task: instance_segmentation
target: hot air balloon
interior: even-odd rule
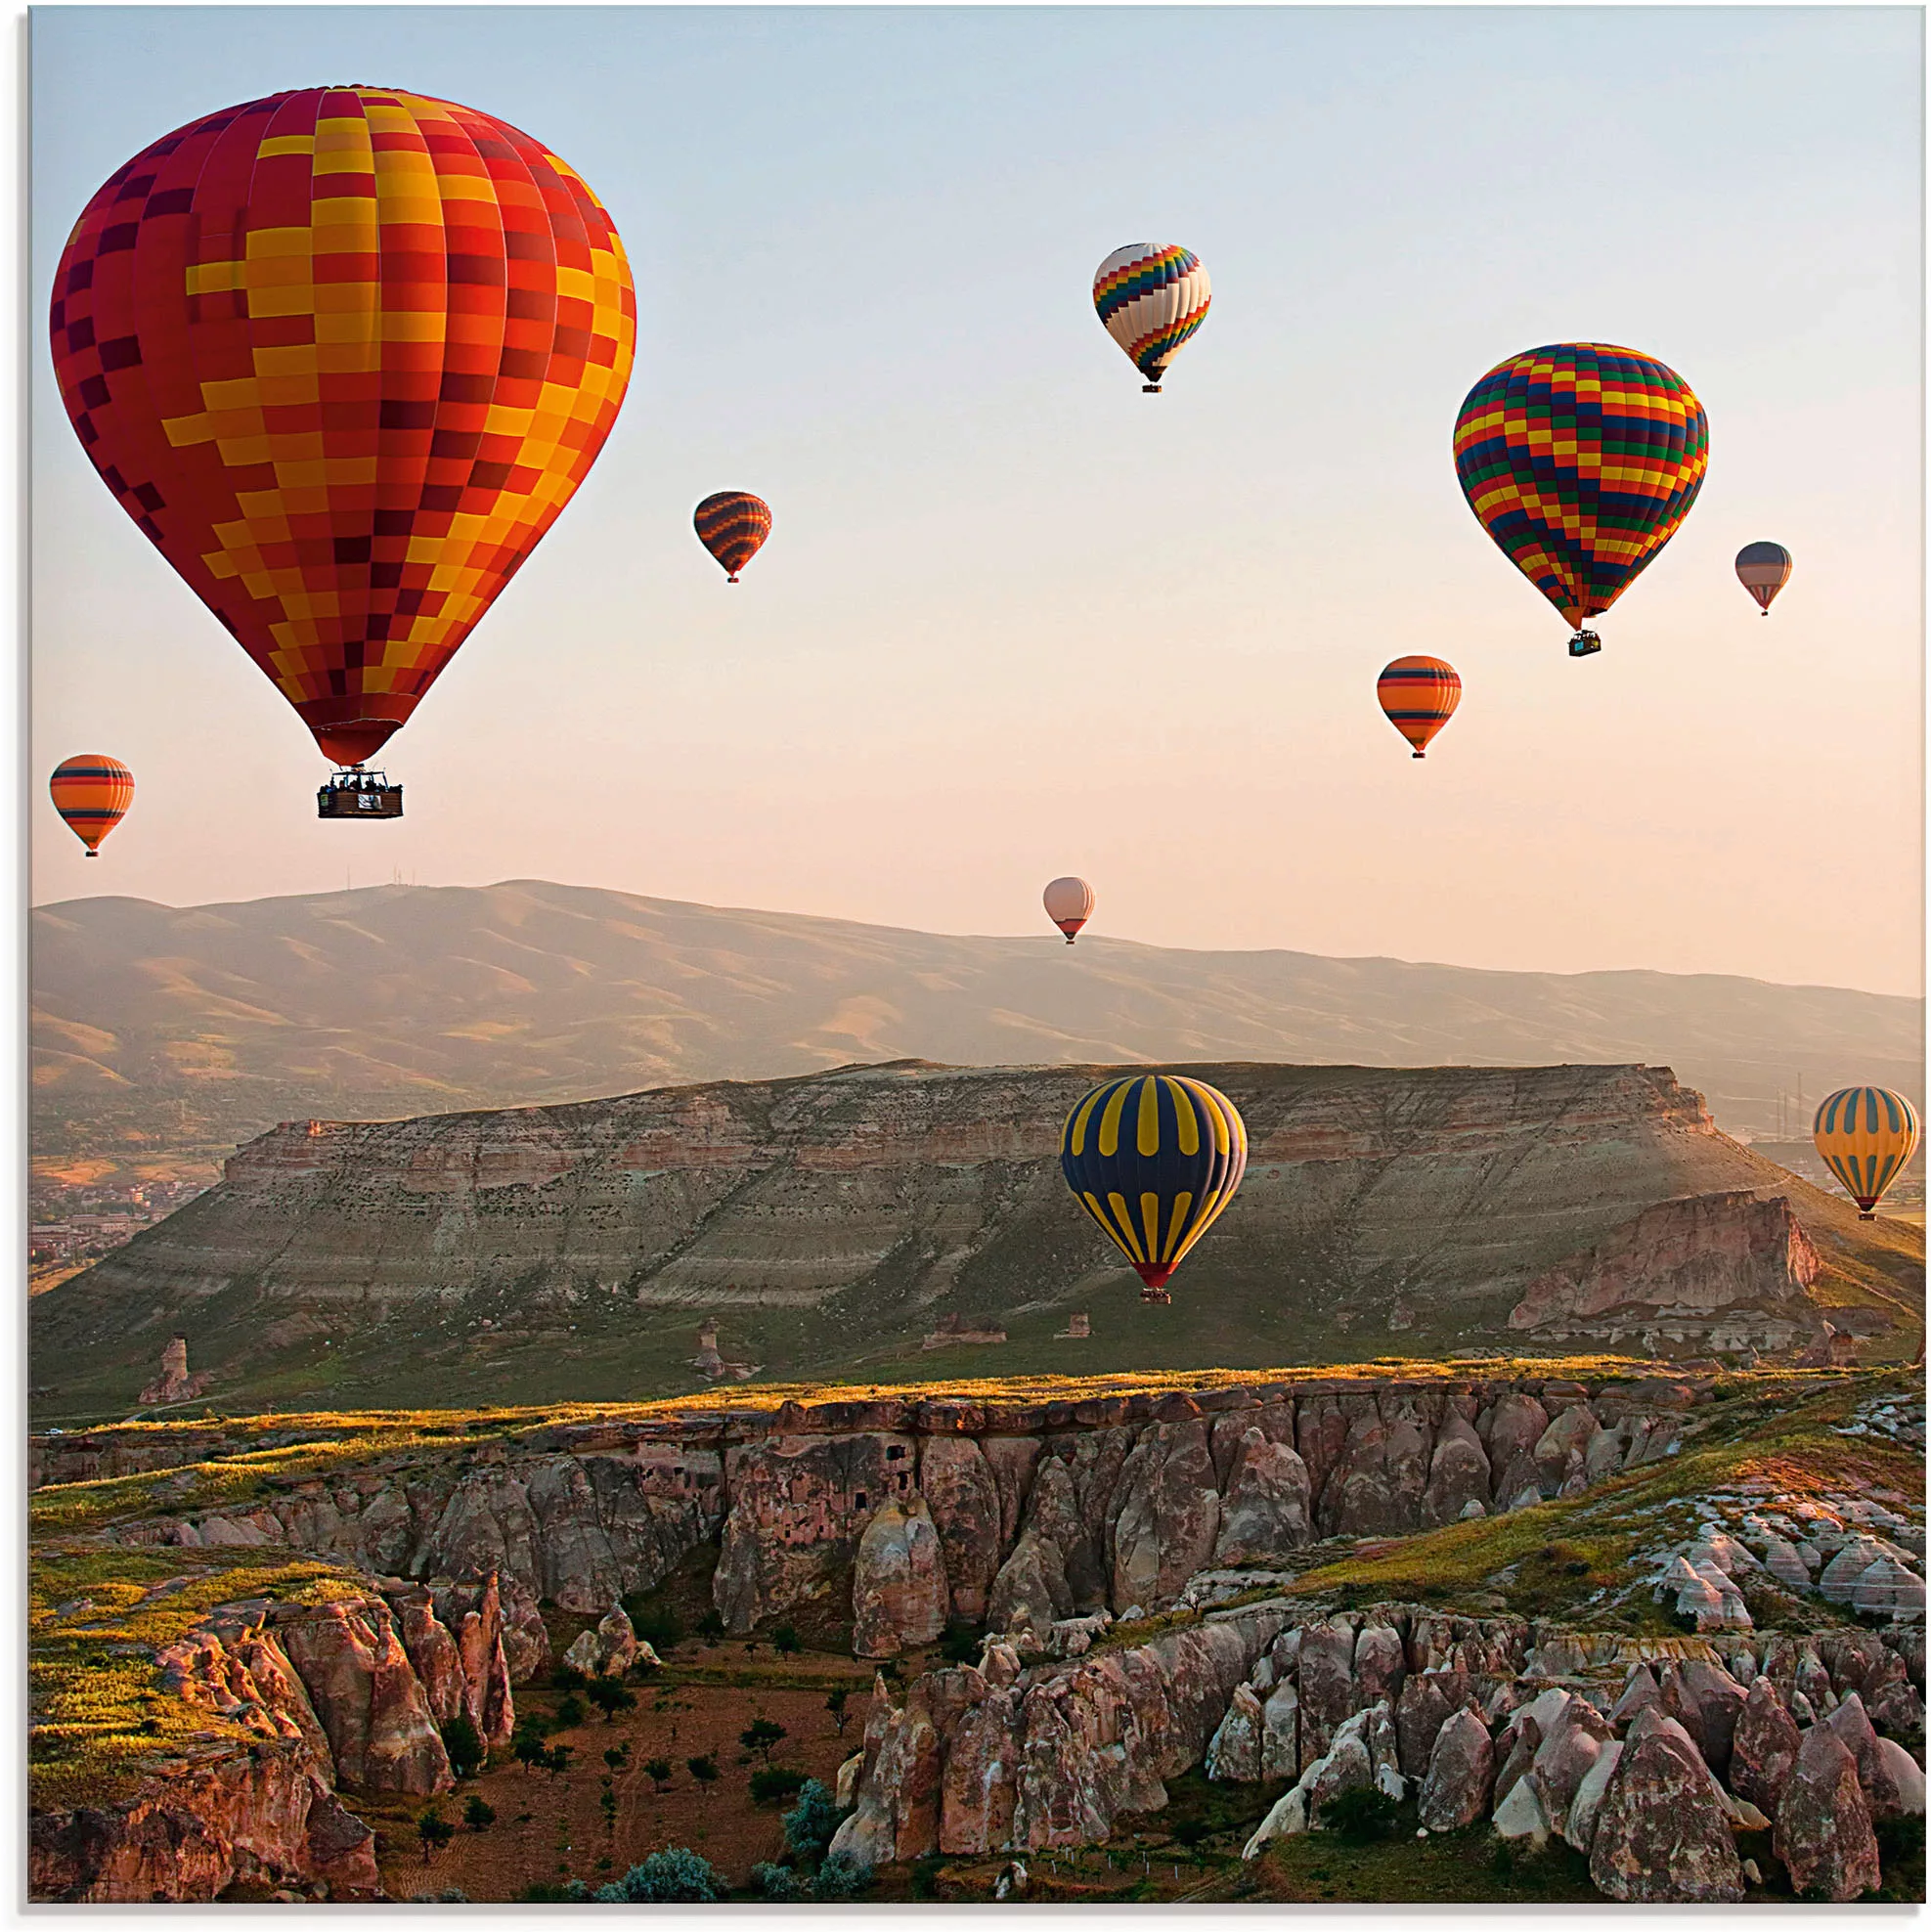
[[[55,768],[49,783],[55,810],[85,846],[87,858],[98,857],[100,844],[127,813],[134,796],[134,780],[130,769],[112,757],[98,754],[71,756]]]
[[[1411,746],[1414,759],[1424,759],[1428,744],[1456,711],[1462,696],[1462,682],[1454,668],[1442,660],[1425,655],[1400,656],[1384,668],[1378,681],[1378,698],[1388,720]]]
[[[1092,294],[1099,317],[1109,333],[1146,378],[1144,393],[1159,393],[1165,369],[1204,321],[1211,303],[1210,283],[1207,269],[1192,252],[1180,246],[1138,243],[1116,250],[1099,266]]]
[[[1739,581],[1760,606],[1763,616],[1768,617],[1771,603],[1791,575],[1794,559],[1781,545],[1770,542],[1758,542],[1745,546],[1737,554],[1734,567]]]
[[[1693,503],[1707,467],[1708,426],[1704,410],[1683,379],[1661,363],[1627,349],[1586,342],[1550,345],[1511,357],[1481,377],[1464,403],[1454,433],[1455,467],[1466,498],[1492,540],[1575,630],[1569,654],[1584,657],[1602,646],[1585,621],[1607,610],[1667,544]]]
[[[1066,936],[1066,944],[1072,945],[1077,933],[1091,916],[1096,900],[1093,889],[1081,878],[1068,876],[1055,879],[1046,886],[1042,898],[1047,916]]]
[[[745,492],[720,492],[704,499],[695,508],[693,522],[700,543],[726,571],[729,585],[739,582],[738,574],[766,542],[773,525],[770,507],[760,498]]]
[[[1239,1113],[1225,1095],[1204,1082],[1187,1076],[1147,1074],[1111,1080],[1085,1094],[1068,1117],[1062,1139],[1062,1166],[1069,1185],[1083,1207],[1125,1255],[1142,1278],[1141,1300],[1165,1303],[1171,1299],[1163,1284],[1231,1200],[1245,1171],[1248,1134]]]
[[[359,767],[401,725],[568,502],[599,452],[625,395],[635,350],[636,291],[611,217],[569,166],[529,136],[484,112],[395,89],[359,85],[283,93],[205,115],[158,141],[113,173],[81,214],[58,265],[50,323],[55,369],[68,415],[100,475],[134,521],[290,703],[332,762]]]
[[[1861,1220],[1873,1220],[1875,1205],[1912,1158],[1919,1141],[1919,1122],[1914,1109],[1903,1096],[1876,1086],[1857,1086],[1833,1092],[1820,1106],[1814,1124],[1814,1142],[1821,1159],[1859,1206]]]

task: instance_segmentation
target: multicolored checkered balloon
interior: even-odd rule
[[[635,351],[636,298],[612,219],[578,175],[535,140],[484,112],[397,90],[357,85],[283,93],[207,115],[156,142],[114,173],[82,213],[58,266],[50,322],[56,374],[71,420],[97,469],[127,512],[295,708],[327,755],[344,765],[368,759],[400,726],[572,496],[600,450],[625,396]]]
[[[1483,375],[1464,402],[1454,434],[1455,466],[1465,496],[1491,539],[1574,628],[1609,608],[1669,542],[1695,499],[1707,466],[1708,423],[1703,408],[1682,378],[1661,363],[1627,349],[1583,341],[1546,346],[1512,357]]]

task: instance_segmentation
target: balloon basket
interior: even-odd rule
[[[1150,394],[1158,394],[1162,392],[1161,384],[1157,383],[1144,383],[1142,393]]]
[[[1602,651],[1602,641],[1599,635],[1582,629],[1568,642],[1568,654],[1573,658],[1580,658]]]
[[[394,819],[403,816],[403,787],[389,782],[384,773],[355,767],[333,772],[317,793],[318,814],[320,819],[354,820]]]
[[[1140,1292],[1140,1298],[1143,1303],[1155,1305],[1170,1305],[1172,1298],[1170,1293],[1163,1288],[1151,1288],[1143,1286]]]

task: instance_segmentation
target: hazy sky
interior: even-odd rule
[[[957,932],[1039,931],[1042,882],[1076,870],[1098,887],[1097,928],[1160,944],[1295,948],[1555,970],[1645,965],[1916,992],[1921,971],[1920,13],[1913,9],[776,11],[43,7],[34,11],[35,900],[112,891],[182,903],[388,881],[475,884],[524,875]],[[72,438],[50,373],[43,318],[58,249],[92,190],[147,142],[221,105],[330,80],[399,85],[500,114],[559,151],[612,209],[639,285],[638,374],[596,469],[383,759],[409,790],[399,825],[318,824],[312,795],[327,767],[291,711],[112,503]],[[1454,481],[1449,437],[1463,394],[1507,353],[1579,336],[1637,347],[1680,371],[1711,416],[1709,479],[1683,531],[1605,620],[1601,657],[1568,661],[1564,626],[1479,531]],[[1132,241],[1185,242],[1212,272],[1213,312],[1155,399],[1102,331],[1088,290],[1100,258]],[[46,770],[75,750],[118,755],[137,770],[135,812],[90,864],[45,802]],[[1466,699],[1425,765],[1414,763],[1374,703],[1380,666],[1421,648],[1459,666]],[[721,487],[766,496],[776,530],[735,590],[695,543],[690,506]],[[1732,576],[1735,549],[1767,537],[1794,551],[1797,574],[1766,623]]]

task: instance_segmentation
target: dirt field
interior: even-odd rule
[[[872,1690],[872,1670],[847,1657],[809,1654],[772,1663],[768,1644],[749,1658],[740,1645],[686,1646],[691,1669],[727,1673],[744,1681],[726,1684],[682,1681],[686,1670],[673,1666],[662,1678],[632,1680],[638,1706],[608,1723],[592,1710],[585,1723],[551,1734],[549,1744],[572,1746],[575,1756],[566,1773],[526,1772],[505,1750],[477,1778],[436,1802],[441,1815],[459,1826],[454,1840],[425,1866],[416,1827],[424,1800],[356,1808],[376,1830],[383,1887],[400,1900],[456,1887],[477,1902],[515,1901],[531,1883],[560,1884],[573,1877],[597,1886],[662,1847],[682,1844],[706,1856],[735,1887],[745,1885],[752,1865],[776,1858],[783,1846],[781,1816],[796,1800],[753,1803],[748,1780],[764,1760],[745,1753],[738,1735],[760,1715],[785,1727],[788,1735],[771,1750],[770,1762],[834,1784],[839,1764],[860,1747]],[[628,1767],[609,1773],[617,1806],[613,1830],[600,1808],[605,1751],[630,1744]],[[518,1690],[517,1710],[554,1712],[562,1692],[533,1686]],[[496,1810],[496,1822],[479,1832],[461,1824],[469,1796],[479,1795]],[[824,1704],[828,1689],[841,1683],[851,1690],[842,1740]],[[707,1790],[686,1770],[687,1758],[709,1755],[721,1774]],[[671,1761],[675,1773],[660,1792],[641,1767],[658,1755]]]

